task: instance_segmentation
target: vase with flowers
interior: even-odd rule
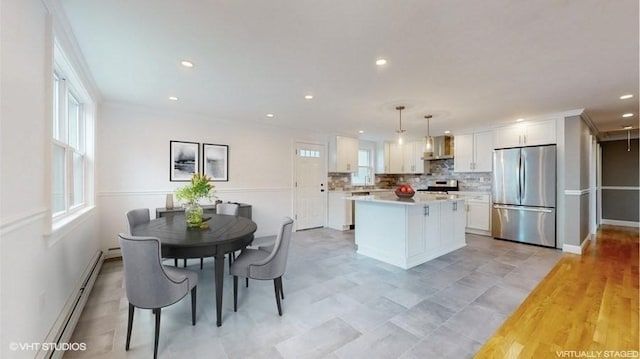
[[[176,199],[183,202],[183,206],[185,207],[185,216],[188,227],[200,227],[203,223],[203,210],[200,205],[199,201],[206,198],[210,203],[215,197],[215,186],[210,182],[210,178],[204,174],[194,173],[189,184],[179,188],[175,191]]]

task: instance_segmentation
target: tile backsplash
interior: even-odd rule
[[[392,188],[401,183],[407,183],[416,188],[425,188],[428,186],[427,181],[435,179],[457,179],[459,184],[459,191],[484,192],[491,192],[492,181],[492,177],[490,172],[475,173],[471,172],[467,173],[453,173],[453,159],[429,161],[431,174],[375,174],[375,188]],[[328,178],[328,187],[330,190],[341,189],[351,189],[351,174],[347,173],[329,173]]]

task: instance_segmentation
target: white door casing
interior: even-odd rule
[[[295,226],[296,230],[315,228],[324,226],[327,188],[327,175],[325,172],[325,146],[320,144],[297,142],[295,154],[296,158],[295,163],[295,180],[294,184],[295,192]]]

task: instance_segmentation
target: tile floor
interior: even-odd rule
[[[356,254],[353,233],[324,229],[294,232],[284,284],[283,317],[277,315],[272,281],[251,281],[248,289],[243,286],[239,288],[238,312],[233,312],[232,277],[225,278],[222,327],[216,327],[212,259],[205,260],[205,268],[200,272],[198,260],[191,260],[188,266],[199,274],[197,326],[191,326],[189,297],[163,310],[159,348],[159,358],[404,358],[470,358],[514,310],[561,257],[561,251],[490,239],[486,237],[467,235],[467,246],[408,271]],[[71,341],[87,344],[85,352],[68,352],[64,357],[119,358],[148,358],[152,356],[154,319],[150,310],[136,310],[130,351],[124,351],[127,317],[127,302],[124,292],[121,261],[109,261],[104,264]]]

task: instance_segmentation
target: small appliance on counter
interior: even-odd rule
[[[418,189],[416,190],[422,193],[441,194],[446,194],[450,191],[458,191],[459,187],[458,186],[458,180],[453,179],[447,180],[428,180],[428,187],[425,189]]]

